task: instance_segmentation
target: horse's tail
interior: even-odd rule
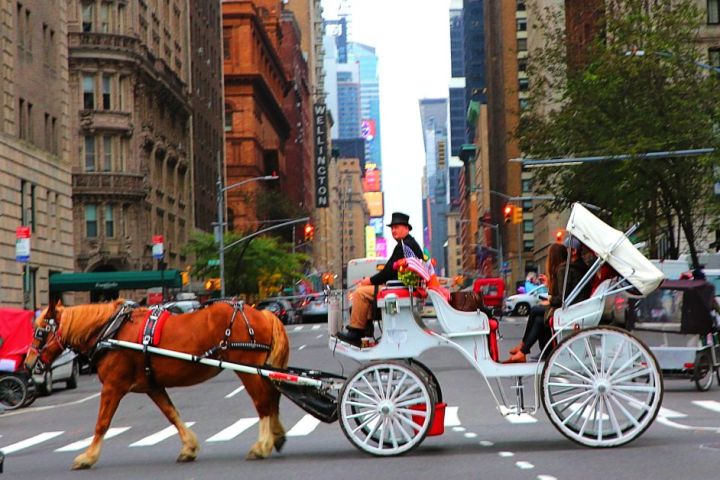
[[[272,337],[271,348],[267,363],[276,368],[287,368],[289,357],[289,341],[284,326],[279,318],[271,312],[266,310],[260,310],[272,323]]]

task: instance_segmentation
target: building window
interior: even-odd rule
[[[95,172],[95,136],[85,136],[84,143],[85,172]]]
[[[522,182],[522,191],[523,193],[527,193],[531,192],[532,184],[530,179],[523,179]]]
[[[533,221],[531,220],[523,220],[523,232],[526,233],[533,233],[534,230],[533,225]]]
[[[517,25],[517,31],[519,32],[523,32],[527,31],[527,19],[525,18],[519,18],[516,23]]]
[[[110,29],[110,9],[111,5],[106,2],[102,2],[100,9],[100,31],[103,33],[109,33]]]
[[[103,135],[103,164],[102,170],[106,172],[112,171],[112,161],[113,157],[112,152],[112,136],[108,135]]]
[[[36,296],[36,290],[37,268],[31,268],[23,270],[23,292],[24,296],[23,303],[25,308],[33,311],[37,309]],[[30,278],[26,278],[28,274]]]
[[[21,196],[20,201],[21,218],[20,218],[22,226],[29,226],[34,233],[36,229],[36,202],[35,204],[36,189],[35,185],[25,180],[21,180],[20,192]]]
[[[523,199],[522,204],[523,211],[528,212],[532,211],[533,205],[533,204],[532,200],[524,200]]]
[[[516,7],[517,11],[526,11],[526,0],[516,0]]]
[[[84,109],[88,109],[91,110],[95,108],[95,103],[94,99],[95,93],[94,76],[89,74],[83,74],[83,101]]]
[[[113,209],[113,205],[106,205],[104,211],[105,235],[108,239],[114,237],[114,226]]]
[[[527,91],[529,88],[529,79],[527,78],[520,78],[519,81],[519,87],[520,91]]]
[[[231,50],[232,30],[229,28],[223,28],[223,56],[224,60],[231,60]]]
[[[707,24],[720,24],[720,0],[707,0]]]
[[[103,109],[107,110],[111,109],[111,87],[112,77],[109,75],[102,75],[102,86],[103,90],[102,93]]]
[[[86,236],[88,238],[97,238],[97,209],[96,205],[92,204],[85,204],[85,214]]]
[[[532,252],[534,249],[534,241],[532,240],[524,240],[523,243],[523,247],[525,252]]]
[[[82,32],[91,32],[93,29],[94,3],[93,1],[85,1],[82,5]]]
[[[26,122],[25,100],[20,96],[18,103],[18,137],[21,139],[27,139]]]
[[[711,48],[709,49],[708,50],[708,61],[709,65],[716,67],[720,67],[720,48]]]
[[[526,52],[527,50],[527,39],[523,38],[519,39],[517,39],[517,51],[520,52]]]
[[[227,133],[227,131],[232,131],[232,127],[233,113],[231,106],[226,104],[225,106],[224,121],[224,129]]]

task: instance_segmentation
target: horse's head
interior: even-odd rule
[[[65,347],[62,341],[60,329],[60,322],[64,308],[59,302],[52,304],[41,312],[41,314],[35,320],[33,340],[26,356],[25,365],[31,372],[37,366],[41,372],[46,368],[64,351]]]

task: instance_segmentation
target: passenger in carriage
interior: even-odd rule
[[[562,306],[564,298],[572,292],[589,269],[583,258],[582,252],[584,247],[581,242],[573,237],[565,240],[564,245],[570,249],[570,262],[568,267],[566,251],[561,244],[555,243],[549,247],[547,262],[549,305],[540,305],[533,308],[530,313],[522,341],[509,351],[510,357],[503,363],[524,363],[533,345],[537,341],[541,350],[545,347],[552,335],[551,327],[549,322],[555,309]],[[589,281],[572,303],[588,299],[591,293],[591,285]],[[563,284],[567,270],[567,285]]]
[[[393,212],[390,226],[393,237],[397,242],[392,254],[381,271],[370,277],[365,277],[357,283],[357,287],[352,297],[352,310],[349,325],[346,331],[337,333],[337,338],[353,345],[360,346],[362,337],[367,336],[368,325],[372,320],[372,305],[377,291],[377,287],[391,280],[398,280],[398,275],[393,266],[395,262],[412,254],[418,258],[423,259],[423,252],[416,240],[408,233],[413,229],[409,222],[409,216],[399,212]]]

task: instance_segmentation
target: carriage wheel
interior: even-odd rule
[[[705,351],[698,354],[695,363],[693,378],[698,391],[706,391],[711,388],[714,380],[713,375],[713,368],[711,356],[709,351]]]
[[[380,456],[391,456],[403,454],[417,447],[424,439],[433,421],[436,395],[422,371],[406,363],[389,361],[365,366],[358,370],[346,381],[340,394],[339,409],[340,424],[344,434],[359,449],[370,454]]]
[[[0,405],[1,403],[6,410],[13,410],[22,407],[26,400],[28,395],[26,383],[16,375],[8,375],[0,378]]]
[[[656,417],[661,404],[663,393],[662,377],[656,359],[648,348],[642,342],[625,331],[611,327],[598,327],[585,330],[567,338],[552,352],[545,365],[542,374],[542,399],[544,408],[553,425],[565,436],[576,442],[589,447],[616,447],[627,443],[640,436]]]

